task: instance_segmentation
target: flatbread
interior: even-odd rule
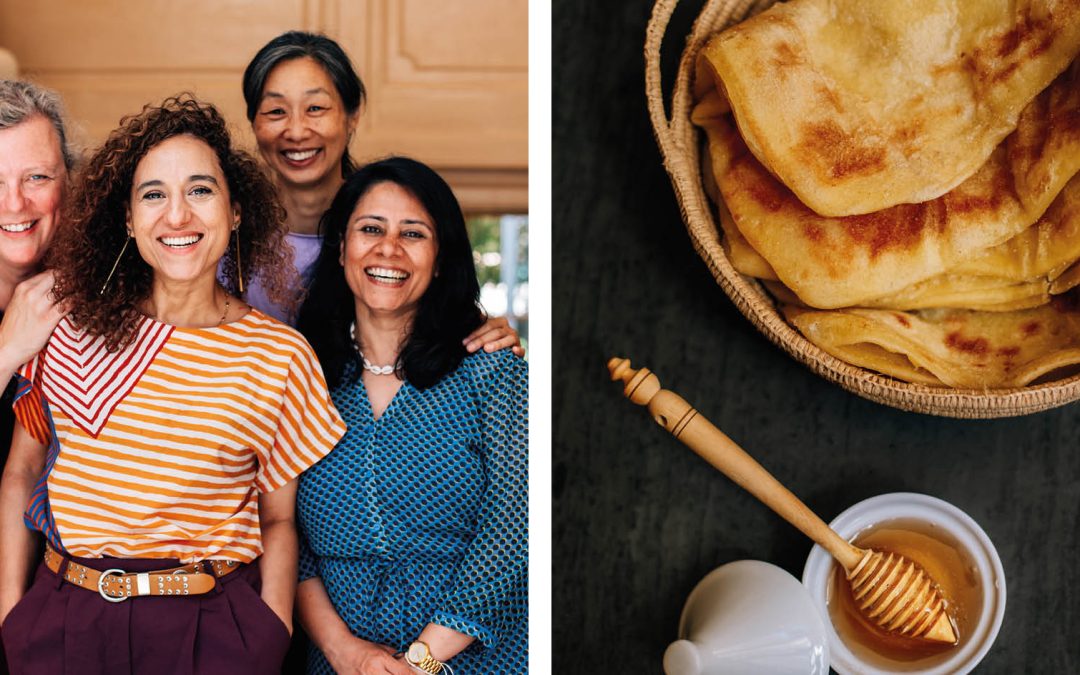
[[[952,274],[992,276],[1017,282],[1042,277],[1053,281],[1080,258],[1080,174],[1070,180],[1035,224],[1016,236],[999,245],[959,261],[949,269]]]
[[[756,251],[750,245],[738,230],[722,201],[712,170],[712,162],[707,152],[701,155],[701,168],[704,190],[716,208],[717,216],[724,234],[721,244],[726,256],[736,271],[741,274],[761,279],[778,280],[776,273],[765,259]],[[723,109],[703,110],[704,115],[723,114],[730,112],[725,105]],[[709,102],[716,102],[718,97],[712,96]]]
[[[805,0],[782,2],[716,36],[702,49],[696,86],[698,95],[716,85],[729,101],[742,136],[753,155],[809,208],[826,216],[866,214],[900,204],[926,202],[947,193],[981,169],[1003,139],[1016,127],[1021,110],[1080,53],[1080,0]]]
[[[976,269],[955,269],[1029,229],[1069,183],[1072,210],[1080,183],[1067,182],[1080,170],[1080,65],[1074,65],[1033,101],[1052,122],[1047,124],[1034,114],[1021,116],[1023,125],[998,148],[977,172],[950,192],[928,203],[900,205],[867,215],[830,218],[818,215],[765,169],[748,150],[733,125],[730,116],[716,113],[715,93],[708,93],[692,117],[706,132],[712,171],[734,223],[748,244],[805,303],[822,309],[857,305],[897,293],[917,283],[945,273],[986,274]],[[1031,280],[1031,260],[1017,259],[1012,281]],[[1039,256],[1049,257],[1052,249],[1034,247]],[[1024,141],[1012,143],[1014,136]]]
[[[916,284],[897,293],[865,303],[864,307],[904,310],[916,310],[940,308],[968,309],[995,312],[1011,311],[1035,307],[1050,301],[1049,282],[1045,279],[1016,282],[999,277],[985,276],[973,276],[944,274]]]
[[[949,308],[954,309],[971,309],[993,312],[1012,311],[1036,307],[1048,302],[1051,297],[1050,282],[1039,280],[1030,282],[1014,283],[994,277],[954,277],[944,275],[905,289],[899,293],[868,303],[863,307],[903,310],[915,310]],[[763,285],[779,303],[806,307],[805,303],[782,283],[762,278]]]
[[[992,389],[1018,387],[1080,368],[1080,318],[1075,297],[1066,296],[1047,305],[1023,311],[998,313],[957,310],[937,310],[921,312],[903,312],[879,309],[853,309],[818,311],[791,306],[782,307],[785,316],[812,342],[839,359],[910,382],[970,389]]]
[[[1080,284],[1080,200],[1080,174],[1070,181],[1043,215],[1036,223],[1008,241],[960,261],[947,272],[914,284],[891,294],[866,301],[863,306],[907,310],[933,308],[964,308],[991,311],[1008,311],[1032,307],[1048,302],[1051,295],[1064,293]],[[735,268],[742,273],[766,280],[777,280],[775,272],[741,235],[721,203],[718,209],[726,241],[730,238],[729,256]],[[788,304],[806,304],[788,289],[779,290],[776,285],[766,285],[775,297]]]
[[[1067,269],[1060,275],[1053,279],[1050,288],[1051,294],[1062,294],[1067,292],[1080,285],[1080,263],[1076,263]]]

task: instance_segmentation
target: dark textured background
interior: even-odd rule
[[[1006,572],[1008,598],[1003,629],[978,673],[1080,673],[1080,566],[1076,560],[1080,503],[1080,404],[1024,418],[992,421],[959,421],[905,413],[860,399],[822,380],[770,344],[734,308],[693,251],[654,142],[645,107],[642,48],[652,0],[556,0],[553,23],[553,269],[554,273],[553,622],[554,673],[658,673],[666,645],[674,638],[684,597],[702,576],[720,564],[743,558],[769,560],[799,577],[811,545],[808,540],[662,431],[607,378],[606,358],[619,354],[649,368],[761,461],[827,521],[858,500],[894,490],[924,492],[954,503],[980,523],[997,546]],[[684,2],[671,25],[665,74],[669,81],[699,2]]]

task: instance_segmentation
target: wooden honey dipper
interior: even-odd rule
[[[635,370],[627,359],[611,358],[608,363],[612,380],[624,382],[624,395],[637,405],[645,405],[657,423],[831,554],[846,572],[856,604],[868,619],[884,630],[914,638],[950,644],[957,643],[957,634],[941,591],[921,566],[900,555],[861,549],[844,540],[756,461],[676,393],[661,388],[658,378],[646,368]]]

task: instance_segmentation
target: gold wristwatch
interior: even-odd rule
[[[428,645],[418,640],[411,643],[404,655],[406,662],[424,672],[433,674],[434,675],[442,672],[444,664],[432,657]]]

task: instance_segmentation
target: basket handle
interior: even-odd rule
[[[646,68],[645,73],[648,108],[655,135],[665,161],[681,150],[679,136],[672,126],[687,116],[689,108],[692,103],[688,81],[692,76],[692,69],[685,63],[694,55],[711,32],[718,15],[744,17],[752,6],[762,4],[762,0],[707,0],[694,25],[681,58],[679,71],[673,91],[672,110],[670,119],[665,112],[661,72],[661,46],[669,24],[679,0],[657,0],[646,29],[645,55]]]
[[[673,141],[669,119],[665,111],[660,64],[660,52],[664,36],[679,0],[658,0],[655,4],[646,29],[645,57],[646,67],[645,75],[647,100],[649,113],[657,140],[665,157],[669,155]]]

